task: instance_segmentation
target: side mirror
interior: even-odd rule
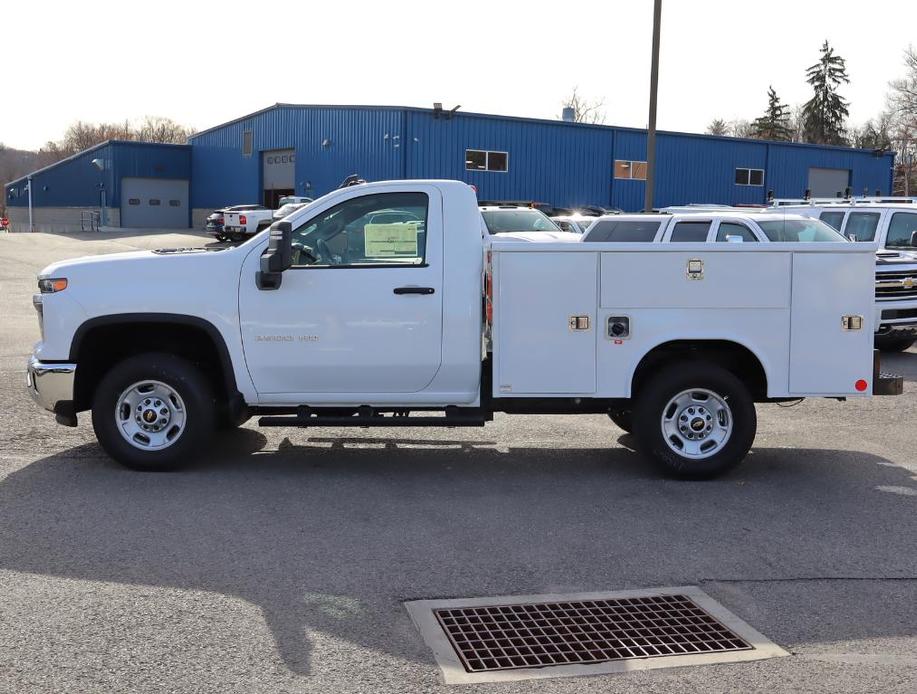
[[[912,232],[911,231],[910,240],[910,245],[913,247],[917,247],[917,230],[916,230]]]
[[[272,224],[270,228],[269,244],[267,249],[262,255],[260,261],[260,270],[256,275],[256,285],[263,290],[277,290],[281,285],[282,273],[293,265],[292,232],[292,226],[290,222],[280,221]]]
[[[849,233],[848,232],[847,237],[850,242],[857,242],[857,235],[854,233]]]

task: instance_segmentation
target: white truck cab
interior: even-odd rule
[[[78,412],[91,410],[94,430],[105,451],[127,466],[145,470],[173,469],[190,460],[218,426],[235,426],[254,415],[261,426],[340,427],[482,426],[497,413],[605,413],[634,436],[641,450],[671,475],[696,478],[713,476],[742,461],[756,434],[755,404],[814,396],[840,399],[900,388],[901,382],[879,377],[871,346],[873,249],[848,242],[702,243],[526,242],[486,234],[473,188],[456,181],[419,180],[372,183],[335,190],[237,247],[222,249],[171,249],[92,257],[54,263],[41,272],[35,302],[43,332],[27,367],[31,395],[63,424],[76,426]]]

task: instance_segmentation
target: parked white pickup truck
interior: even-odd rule
[[[917,342],[917,210],[912,199],[900,198],[891,203],[868,198],[844,202],[814,203],[781,207],[781,211],[818,218],[856,242],[877,245],[875,339],[876,346],[883,351],[903,351]]]
[[[34,398],[63,424],[76,426],[78,412],[90,409],[97,439],[111,456],[135,470],[169,470],[189,461],[219,426],[233,426],[256,414],[261,426],[481,426],[496,413],[608,413],[633,434],[641,450],[673,475],[698,478],[716,475],[744,458],[756,435],[755,404],[813,396],[839,398],[868,395],[878,382],[872,347],[874,249],[850,243],[690,244],[506,242],[486,232],[472,187],[456,181],[399,181],[359,185],[331,192],[238,247],[217,250],[174,249],[92,257],[53,263],[40,274],[36,301],[43,332],[28,365],[28,386]]]
[[[224,214],[224,233],[232,242],[241,242],[248,236],[254,235],[270,226],[273,220],[274,211],[269,208],[240,211],[227,210]]]

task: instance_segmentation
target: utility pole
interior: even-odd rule
[[[29,226],[29,232],[34,232],[33,217],[32,190],[32,177],[28,176],[27,180],[28,198]]]
[[[647,136],[647,169],[645,187],[645,199],[644,208],[648,211],[654,208],[654,195],[656,152],[656,121],[660,39],[661,5],[662,0],[654,0],[653,36],[652,43],[652,57],[650,83],[650,93],[649,114]]]

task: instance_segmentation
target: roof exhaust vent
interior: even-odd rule
[[[575,122],[575,112],[574,108],[570,106],[565,106],[562,111],[562,120],[565,122]]]

